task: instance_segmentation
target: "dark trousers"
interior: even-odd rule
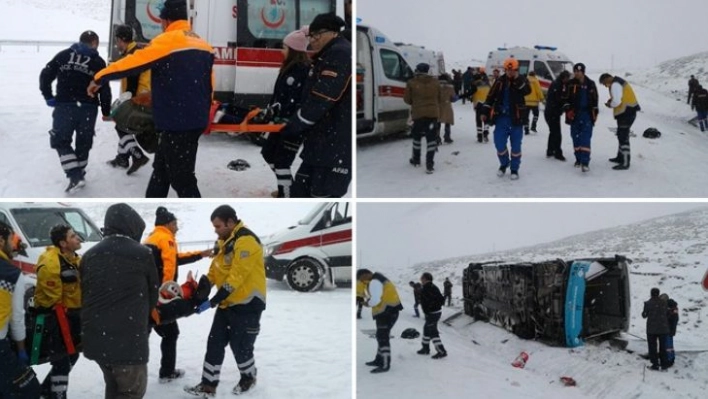
[[[17,355],[11,348],[9,338],[0,340],[0,398],[7,399],[34,399],[40,396],[40,385],[31,367],[21,365],[18,360]]]
[[[52,368],[45,378],[41,385],[41,393],[48,399],[63,399],[67,397],[69,373],[79,358],[79,353],[72,355],[68,355],[60,359],[51,362]]]
[[[356,297],[357,315],[357,319],[361,319],[361,315],[363,307],[364,301],[365,300],[361,297]]]
[[[423,332],[422,345],[428,348],[431,341],[438,352],[444,353],[445,349],[439,337],[438,324],[441,317],[442,313],[441,311],[435,313],[425,314],[425,322]]]
[[[303,198],[339,198],[346,195],[351,179],[351,169],[344,167],[324,167],[314,166],[303,162],[297,172],[291,193],[292,197]]]
[[[634,112],[625,111],[625,113],[617,117],[616,116],[617,126],[618,152],[617,156],[622,161],[622,165],[629,167],[631,158],[630,147],[630,133],[631,127],[636,117],[636,113]]]
[[[420,317],[419,309],[418,308],[420,304],[416,299],[414,306],[415,317]]]
[[[561,142],[562,144],[561,125],[561,116],[558,114],[553,114],[545,111],[544,116],[545,120],[549,128],[549,134],[547,148],[547,155],[551,156],[556,155],[562,155]]]
[[[283,140],[281,135],[277,134],[270,134],[263,146],[261,153],[264,159],[274,173],[276,177],[279,198],[287,198],[292,197],[291,190],[293,183],[293,177],[291,167],[298,152],[301,144],[301,140]]]
[[[147,384],[147,364],[137,365],[107,365],[99,363],[99,367],[103,373],[106,385],[104,399],[142,399],[145,395]]]
[[[477,138],[478,142],[482,142],[483,137],[488,137],[489,131],[489,127],[480,119],[483,114],[480,104],[475,110],[475,119]]]
[[[119,140],[117,148],[117,152],[118,156],[127,159],[132,156],[135,160],[145,156],[141,149],[138,145],[133,134],[127,133],[116,128],[116,130]]]
[[[440,134],[444,124],[444,140],[448,141],[449,140],[451,139],[451,125],[447,123],[442,123],[438,122],[436,126],[436,133],[438,137],[439,140],[440,138]]]
[[[378,346],[376,358],[377,363],[384,369],[389,369],[391,361],[390,333],[398,318],[400,312],[394,311],[396,312],[386,312],[375,317],[376,327],[376,338]]]
[[[50,147],[57,151],[63,170],[68,178],[79,178],[83,177],[95,133],[95,126],[98,110],[96,106],[88,104],[77,105],[73,103],[62,103],[56,105],[52,114],[53,118],[53,125],[50,131]],[[74,132],[76,133],[75,148],[71,147],[74,140]]]
[[[447,306],[451,306],[451,293],[445,293],[444,296],[444,301],[448,302],[447,303]]]
[[[202,384],[214,387],[218,386],[222,366],[225,354],[225,346],[229,345],[233,353],[242,378],[255,378],[257,373],[253,352],[255,342],[260,330],[260,323],[261,311],[251,312],[243,312],[233,306],[224,309],[218,308],[215,313],[207,344],[207,349],[203,367]]]
[[[673,365],[675,361],[675,352],[673,340],[673,336],[671,335],[666,335],[666,345],[665,343],[666,349],[667,359],[668,365]]]
[[[651,365],[660,366],[664,368],[668,367],[667,355],[666,350],[666,334],[647,334],[647,339],[649,354],[650,362],[653,364]],[[659,349],[657,354],[657,340]]]
[[[204,129],[185,131],[167,131],[159,132],[158,146],[153,164],[153,172],[146,191],[146,198],[166,198],[171,186],[180,198],[201,198],[195,173],[195,166],[199,139]]]
[[[535,131],[537,126],[537,122],[539,117],[539,106],[529,106],[527,105],[524,111],[524,130],[526,134],[529,134],[529,125],[531,130]],[[533,113],[533,120],[529,117]]]
[[[436,118],[419,118],[413,122],[413,125],[411,133],[413,140],[413,153],[412,158],[415,162],[420,163],[421,155],[421,141],[424,136],[426,139],[426,167],[434,167],[434,157],[438,144],[438,135],[436,130],[437,122]]]
[[[166,377],[170,375],[175,371],[176,363],[177,343],[180,331],[177,322],[175,322],[154,326],[154,330],[161,338],[161,366],[159,372],[159,377]]]

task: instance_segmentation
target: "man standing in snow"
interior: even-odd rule
[[[444,298],[447,303],[448,308],[451,305],[452,284],[449,279],[449,278],[445,278],[444,284]]]
[[[195,262],[211,255],[213,250],[186,252],[179,253],[175,236],[178,230],[177,218],[164,207],[160,206],[156,209],[155,228],[145,241],[144,244],[152,250],[157,269],[159,283],[176,282],[178,278],[178,266]],[[184,370],[176,368],[177,342],[179,334],[179,328],[176,322],[164,323],[155,326],[154,331],[162,338],[160,347],[161,351],[161,366],[159,372],[159,382],[164,383],[180,378],[184,375]]]
[[[380,273],[374,273],[367,269],[359,269],[357,272],[357,280],[363,282],[367,287],[369,294],[369,299],[365,302],[365,306],[372,308],[372,315],[376,323],[376,337],[378,346],[376,358],[372,361],[366,363],[367,366],[375,367],[370,373],[380,373],[389,371],[391,362],[390,333],[398,318],[399,312],[403,309],[396,289],[392,282]]]
[[[692,75],[691,76],[688,82],[689,89],[688,90],[687,104],[691,104],[693,110],[692,99],[692,98],[695,93],[696,88],[699,86],[699,81],[694,77],[696,76]]]
[[[262,246],[259,238],[238,218],[234,209],[227,205],[221,205],[214,210],[211,216],[212,223],[219,240],[217,254],[213,260],[207,276],[210,282],[217,287],[217,293],[210,299],[199,306],[198,313],[217,306],[208,339],[201,382],[195,386],[184,387],[185,392],[201,397],[215,395],[225,354],[225,346],[229,345],[235,358],[240,375],[240,382],[233,388],[232,393],[237,395],[255,389],[257,372],[254,354],[254,345],[260,330],[261,313],[266,309],[266,280]]]
[[[152,40],[149,45],[99,71],[86,89],[90,96],[102,87],[107,87],[109,81],[119,79],[151,69],[151,88],[154,123],[159,135],[158,145],[153,165],[153,172],[146,191],[146,198],[165,198],[172,187],[179,197],[201,197],[195,173],[195,168],[199,138],[208,126],[213,87],[212,69],[215,57],[211,46],[191,30],[186,0],[165,0],[160,13],[163,32]]]
[[[565,123],[571,125],[571,136],[573,141],[574,151],[576,161],[574,167],[581,168],[582,172],[588,172],[591,152],[591,142],[593,129],[598,113],[598,94],[595,82],[588,78],[585,74],[585,65],[582,63],[578,63],[573,66],[574,78],[567,83],[565,110],[566,116]]]
[[[642,317],[647,319],[646,326],[648,349],[652,370],[667,369],[669,366],[666,351],[666,337],[670,332],[668,318],[668,309],[666,301],[660,299],[660,290],[657,288],[652,288],[650,292],[651,297],[649,301],[644,302],[644,308],[642,313]],[[657,355],[657,340],[659,347],[659,351]]]
[[[632,125],[636,118],[637,112],[641,110],[634,92],[630,84],[623,79],[618,77],[614,77],[607,73],[603,73],[600,77],[599,82],[610,89],[610,99],[604,104],[609,108],[613,108],[613,113],[617,123],[618,152],[616,157],[609,159],[610,162],[617,163],[613,168],[615,170],[629,170],[631,157],[630,152],[630,130]]]
[[[156,267],[151,250],[139,243],[145,228],[145,222],[136,211],[125,203],[111,205],[106,212],[104,222],[104,239],[85,253],[80,264],[82,300],[81,316],[83,353],[86,358],[97,362],[102,371],[106,383],[105,398],[139,399],[144,396],[147,385],[147,365],[149,354],[149,322],[151,310],[158,304],[158,284]]]
[[[708,91],[699,84],[695,88],[693,94],[693,98],[692,107],[696,110],[697,114],[697,118],[701,132],[705,132],[708,128]]]
[[[563,112],[562,105],[563,107],[566,89],[566,85],[570,77],[570,73],[564,70],[559,75],[551,84],[547,93],[544,115],[545,120],[549,127],[549,133],[546,157],[553,157],[558,160],[563,161],[567,160],[563,155],[561,145],[562,141],[561,126],[560,118]]]
[[[81,34],[79,42],[60,52],[45,66],[40,75],[40,90],[48,106],[53,108],[53,124],[50,132],[50,147],[57,151],[63,170],[69,181],[66,192],[73,193],[85,185],[85,169],[88,163],[89,153],[92,147],[98,106],[100,105],[104,121],[110,120],[111,91],[108,85],[100,89],[99,98],[87,95],[86,88],[93,79],[95,74],[107,65],[98,53],[99,37],[94,31],[86,31]],[[52,82],[57,79],[56,97],[52,92]],[[76,132],[76,146],[72,148],[74,132]]]
[[[422,285],[421,294],[421,306],[425,315],[425,322],[423,330],[422,347],[417,353],[422,355],[426,355],[430,354],[430,342],[432,342],[437,352],[432,358],[439,359],[447,356],[447,353],[440,339],[437,325],[442,315],[442,307],[444,303],[444,298],[437,286],[433,284],[433,278],[431,274],[426,272],[422,274],[420,280]]]
[[[531,89],[531,93],[525,96],[526,107],[526,111],[525,115],[526,123],[524,130],[525,135],[528,135],[530,131],[537,132],[536,130],[539,114],[539,103],[544,101],[545,99],[542,89],[534,71],[530,71],[528,74],[528,79]],[[530,114],[533,114],[533,120],[529,118]]]
[[[422,284],[411,281],[410,280],[409,285],[413,290],[414,296],[414,310],[415,314],[414,317],[420,317],[419,310],[418,308],[420,304],[420,295],[421,285]]]
[[[440,110],[440,94],[441,88],[438,80],[428,73],[430,66],[425,63],[421,63],[416,66],[414,77],[407,82],[404,94],[404,102],[412,107],[410,112],[413,125],[411,132],[413,139],[412,156],[409,161],[414,167],[419,167],[421,160],[421,140],[424,135],[426,139],[426,172],[431,175],[434,171],[434,158],[438,143],[438,136],[436,131]]]

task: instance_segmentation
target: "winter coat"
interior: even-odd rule
[[[142,73],[128,76],[121,80],[121,93],[128,92],[132,93],[132,98],[134,98],[140,94],[145,94],[150,92],[151,88],[151,70],[147,70]],[[138,45],[136,42],[132,42],[127,46],[126,51],[122,53],[121,58],[127,57],[143,47]]]
[[[97,97],[88,97],[87,88],[97,73],[106,67],[105,61],[99,56],[98,51],[83,43],[75,43],[69,48],[60,52],[45,66],[40,75],[40,89],[45,101],[54,98],[57,103],[89,104],[98,106],[100,102],[102,115],[106,116],[110,115],[111,107],[111,88],[107,85],[103,86],[98,93]],[[57,79],[56,95],[52,95],[52,82]]]
[[[413,121],[423,118],[439,119],[440,103],[440,85],[438,80],[434,77],[427,74],[416,74],[413,78],[408,81],[404,93],[404,102],[411,106],[411,117]]]
[[[436,285],[431,282],[426,282],[428,283],[423,284],[421,289],[420,298],[421,307],[424,313],[428,314],[440,311],[444,303],[444,298],[439,289]]]
[[[671,336],[675,336],[679,319],[679,313],[678,309],[677,304],[673,299],[669,299],[667,302],[668,313],[669,333]]]
[[[565,101],[567,85],[563,82],[561,77],[557,77],[551,84],[547,92],[545,109],[544,113],[551,117],[559,117],[563,112],[563,106]]]
[[[569,109],[573,111],[574,115],[578,115],[582,112],[589,112],[594,126],[599,111],[598,108],[598,94],[595,82],[590,79],[586,76],[583,82],[575,78],[569,80],[567,84],[566,95],[565,101]],[[587,104],[584,106],[580,105],[582,87],[587,90]],[[571,123],[573,118],[571,116],[567,122],[567,123]]]
[[[212,69],[214,61],[213,48],[193,32],[188,21],[180,20],[171,23],[164,32],[153,39],[147,47],[113,63],[96,74],[94,80],[105,88],[109,81],[119,79],[150,69],[153,115],[156,128],[162,131],[185,131],[203,129],[208,127],[213,88],[213,78]]]
[[[461,75],[464,90],[467,91],[471,88],[473,80],[473,75],[472,71],[468,69]]]
[[[509,96],[510,101],[508,113],[511,117],[513,125],[523,125],[526,106],[524,97],[530,93],[531,89],[527,79],[523,76],[519,75],[513,81],[505,74],[497,79],[492,86],[482,107],[479,107],[487,117],[488,125],[494,125],[497,119],[503,112],[503,106],[504,93],[507,88],[510,90]]]
[[[654,335],[664,335],[669,333],[668,312],[667,303],[658,297],[653,297],[648,301],[644,302],[644,308],[642,313],[642,317],[647,319],[646,328],[647,334]]]
[[[104,224],[104,239],[86,252],[80,264],[83,299],[81,317],[82,323],[84,356],[100,364],[113,365],[139,365],[147,363],[149,354],[148,337],[148,322],[151,310],[156,306],[158,298],[158,284],[156,268],[151,251],[139,242],[145,228],[145,223],[135,210],[124,204],[115,204],[107,209]]]
[[[202,259],[201,251],[184,252],[180,253],[173,233],[166,226],[157,226],[144,242],[152,251],[157,270],[159,284],[169,281],[178,281],[178,266],[195,262]]]
[[[444,283],[444,293],[447,297],[447,295],[451,295],[452,291],[452,287],[453,283],[448,280],[447,279]]]
[[[696,89],[693,95],[693,104],[697,112],[708,112],[708,90],[704,88]]]
[[[454,125],[454,112],[452,106],[452,100],[454,99],[455,95],[454,87],[450,84],[441,80],[440,85],[439,112],[439,123]]]
[[[351,79],[352,75],[351,43],[342,37],[335,37],[313,57],[313,63],[303,89],[302,103],[292,126],[285,127],[292,130],[298,135],[304,137],[303,148],[300,156],[305,164],[320,167],[329,167],[351,169],[352,159],[352,131],[351,127],[352,115]]]
[[[413,287],[414,295],[414,300],[416,304],[419,304],[421,300],[420,296],[422,285],[419,283],[414,283]]]
[[[37,282],[34,299],[36,307],[48,309],[55,305],[60,304],[69,309],[75,309],[80,308],[82,303],[79,276],[79,269],[80,257],[77,255],[70,257],[65,256],[57,246],[49,246],[39,257],[35,269],[35,273],[37,276]]]
[[[525,96],[525,102],[527,106],[532,107],[538,107],[539,103],[544,100],[544,95],[538,79],[537,77],[533,76],[528,76],[528,80],[531,88],[531,93]]]
[[[279,112],[275,116],[281,118],[288,119],[294,115],[300,107],[303,95],[303,88],[306,82],[310,69],[310,65],[305,63],[294,63],[286,70],[280,73],[275,83],[273,95],[269,104],[280,104]]]

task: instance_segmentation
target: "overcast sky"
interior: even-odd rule
[[[434,203],[357,203],[356,228],[358,267],[386,270],[389,266],[410,265],[421,262],[509,249],[552,241],[576,234],[614,226],[618,226],[697,208],[705,207],[705,204],[667,203]]]
[[[357,0],[356,12],[362,23],[378,28],[393,41],[417,44],[432,50],[443,50],[447,63],[472,59],[486,60],[488,52],[502,46],[532,46],[538,44],[555,46],[575,62],[584,62],[590,70],[611,68],[613,54],[615,69],[649,67],[666,60],[705,51],[708,34],[708,0],[600,0],[580,2],[563,0],[506,0],[501,2],[487,1],[449,0],[428,1],[420,0]]]

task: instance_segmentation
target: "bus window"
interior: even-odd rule
[[[553,80],[553,78],[548,68],[544,62],[540,61],[535,61],[534,64],[534,70],[537,76],[542,79],[549,80]]]

